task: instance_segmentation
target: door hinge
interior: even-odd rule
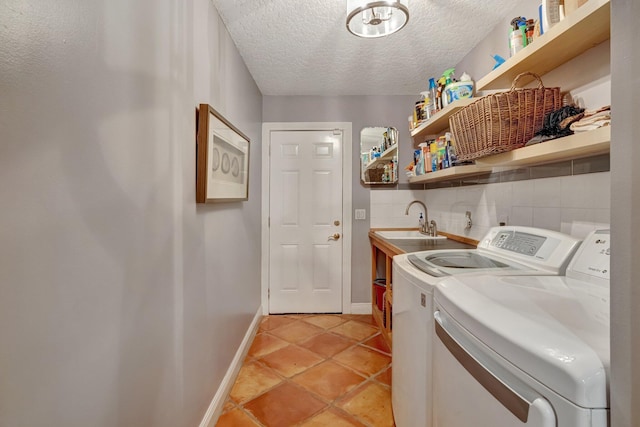
[[[270,289],[268,289],[268,296],[267,294],[269,300],[270,296]]]
[[[270,217],[268,217],[268,228],[270,228]]]

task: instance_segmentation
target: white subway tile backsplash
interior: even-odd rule
[[[533,180],[528,180],[526,181],[518,181],[512,182],[512,206],[520,206],[524,207],[529,206],[533,206]]]
[[[379,203],[375,204],[372,204],[370,210],[370,217],[373,219],[385,218],[389,218],[393,216],[393,211],[394,205],[390,203],[386,204]]]
[[[562,208],[585,208],[608,209],[610,206],[610,172],[587,174],[563,177],[561,185],[562,189]]]
[[[595,209],[594,212],[594,221],[599,224],[603,224],[608,225],[611,223],[610,209]]]
[[[496,225],[500,225],[501,222],[504,222],[508,226],[511,222],[511,212],[512,208],[511,205],[499,205],[501,206],[496,206]]]
[[[563,223],[560,231],[578,238],[584,238],[592,231],[600,229],[609,229],[609,224],[605,223],[591,222],[575,221],[570,223]]]
[[[561,220],[563,224],[567,223],[571,223],[572,221],[591,222],[595,221],[595,215],[593,209],[578,208],[561,208]]]
[[[488,185],[484,185],[484,191],[486,203],[489,204],[495,203],[497,205],[512,205],[512,198],[513,182],[506,182],[504,183],[497,183]]]
[[[497,225],[496,216],[495,206],[481,205],[474,209],[469,209],[472,213],[472,223],[481,226],[489,227]],[[462,218],[463,223],[467,223],[464,214]]]
[[[598,229],[608,228],[610,220],[610,209],[591,209],[569,208],[563,208],[562,212],[561,227],[560,231],[580,238],[584,238],[591,231]]]
[[[484,196],[484,190],[487,185],[473,185],[475,186],[462,187],[458,188],[456,192],[456,196],[455,200],[459,203],[475,205],[485,203]]]
[[[436,221],[440,230],[477,239],[482,238],[489,228],[497,225],[502,221],[509,225],[535,226],[564,232],[581,238],[594,229],[607,227],[610,221],[610,172],[506,182],[461,187],[443,188],[428,190],[376,190],[371,192],[371,227],[417,227],[419,213],[424,209],[419,205],[412,205],[408,216],[404,214],[407,204],[415,199],[424,201],[428,209],[428,218]],[[464,214],[467,210],[472,212],[472,230],[465,230],[466,223]]]
[[[370,220],[370,227],[373,228],[379,228],[392,227],[392,226],[386,219],[382,218],[375,218],[371,217]]]
[[[467,231],[466,231],[461,235],[477,240],[481,240],[488,232],[490,228],[490,227],[477,226],[473,226],[471,230]]]
[[[562,189],[562,208],[586,208],[593,203],[589,196],[588,179],[586,181],[583,175],[578,175],[576,176],[571,176],[563,177],[561,185]]]
[[[561,207],[562,195],[562,190],[561,179],[553,178],[541,179],[533,180],[533,192],[532,205],[535,207]]]
[[[428,190],[426,193],[426,201],[428,208],[432,205],[445,205],[449,206],[456,200],[457,196],[456,197],[457,188],[451,188],[449,189],[440,189]]]
[[[419,225],[419,221],[417,217],[405,216],[401,217],[398,217],[394,219],[394,223],[397,224],[396,227],[409,228],[417,228]]]
[[[424,195],[424,190],[399,190],[393,192],[393,197],[392,202],[395,204],[399,204],[405,207],[409,203],[414,200],[419,200],[424,201],[425,193]]]
[[[511,216],[509,224],[510,225],[533,226],[533,208],[529,207],[513,206],[511,210]]]
[[[546,207],[542,208],[538,207],[533,207],[533,222],[532,224],[534,227],[547,229],[552,230],[560,230],[561,226],[561,208],[557,207]]]

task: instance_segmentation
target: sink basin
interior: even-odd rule
[[[416,230],[392,230],[388,231],[375,231],[379,236],[386,239],[401,239],[414,240],[418,239],[429,240],[442,240],[448,238],[445,236],[430,236],[423,234]]]

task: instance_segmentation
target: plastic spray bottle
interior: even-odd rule
[[[443,72],[442,79],[444,79],[443,93],[442,97],[443,101],[443,107],[447,106],[451,101],[452,101],[448,95],[447,90],[447,86],[454,82],[453,74],[455,73],[455,68],[449,68]]]
[[[436,97],[437,91],[436,85],[435,78],[430,78],[429,81],[429,94],[430,104],[429,106],[430,116],[433,116],[436,112],[440,111],[439,110]]]

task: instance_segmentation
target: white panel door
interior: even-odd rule
[[[269,313],[325,313],[342,312],[342,134],[334,135],[333,131],[273,131],[270,135],[271,152],[270,163],[269,244],[270,248],[269,271]]]

